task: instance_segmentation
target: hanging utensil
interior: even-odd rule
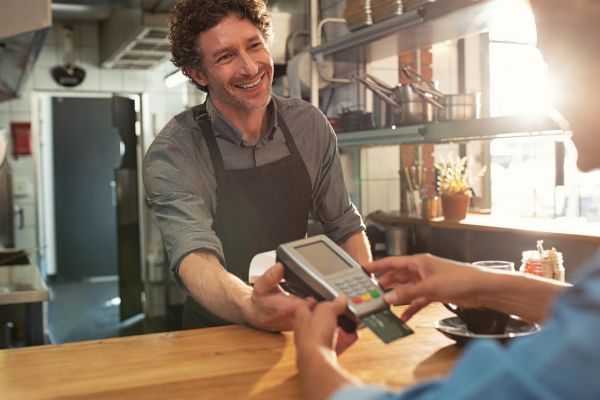
[[[437,85],[433,80],[427,79],[418,73],[408,66],[404,66],[401,70],[404,76],[415,84],[421,89],[429,93],[433,96],[436,96],[442,98],[444,97],[444,94],[437,89]]]
[[[392,97],[391,97],[389,92],[386,93],[386,89],[381,87],[377,84],[375,84],[365,77],[358,75],[353,75],[352,78],[366,86],[370,90],[380,98],[388,104],[394,106],[398,107],[401,105]],[[371,79],[373,78],[369,76]]]
[[[395,124],[396,114],[395,110],[397,110],[400,106],[390,95],[389,91],[381,87],[376,83],[366,77],[354,75],[353,79],[364,85],[374,93],[373,114],[373,122],[375,127],[380,128],[388,128]]]

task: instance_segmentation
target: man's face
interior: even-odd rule
[[[578,167],[584,171],[600,168],[600,114],[600,82],[597,75],[600,69],[600,1],[596,0],[530,0],[535,17],[538,34],[538,45],[549,67],[550,72],[560,83],[556,107],[570,123],[573,134],[573,140],[578,151]]]
[[[232,113],[249,112],[263,108],[270,102],[273,73],[273,64],[271,56],[260,30],[247,20],[230,15],[221,20],[216,26],[200,34],[197,40],[197,45],[203,55],[203,64],[201,70],[190,71],[194,79],[203,86],[207,86],[211,100],[217,109],[226,115]]]

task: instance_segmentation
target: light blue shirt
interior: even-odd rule
[[[468,346],[461,360],[456,366],[449,377],[444,380],[421,384],[401,393],[374,387],[348,387],[340,389],[332,396],[332,400],[360,400],[455,399],[541,399],[545,400],[558,399],[600,399],[600,253],[597,253],[592,262],[586,266],[573,287],[568,289],[558,297],[551,315],[540,333],[511,341],[509,345],[503,346],[491,340],[478,340]]]

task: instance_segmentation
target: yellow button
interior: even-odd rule
[[[361,295],[361,299],[364,301],[368,301],[372,299],[371,295],[368,293]]]

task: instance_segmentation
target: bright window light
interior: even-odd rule
[[[546,65],[539,51],[533,45],[498,42],[491,42],[490,47],[490,74],[491,112],[492,116],[509,115],[537,115],[547,113],[550,107],[550,99]]]
[[[584,219],[591,222],[600,222],[600,171],[582,173],[576,169],[576,152],[572,142],[567,136],[547,136],[493,139],[490,144],[490,162],[491,202],[492,214],[499,216],[522,216],[551,218]],[[521,0],[506,0],[501,2],[494,2],[497,8],[493,11],[496,22],[490,32],[490,116],[513,115],[555,115],[551,106],[560,104],[562,96],[569,95],[565,72],[548,70],[542,55],[535,46],[537,39],[534,20],[530,10]],[[556,174],[561,158],[557,158],[557,150],[564,142],[564,162]]]

